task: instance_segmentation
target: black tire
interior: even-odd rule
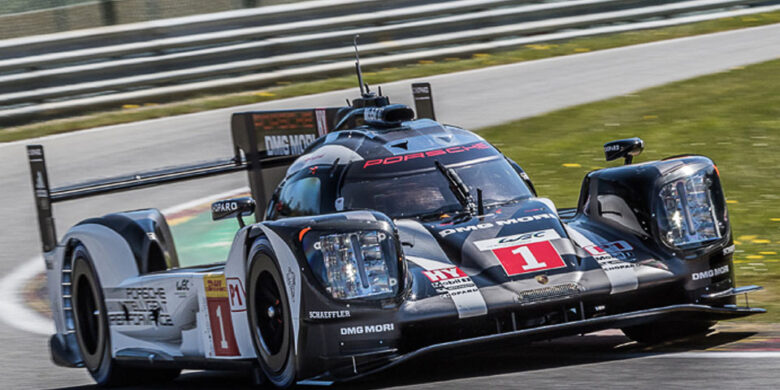
[[[655,344],[694,336],[706,334],[716,322],[712,321],[672,321],[668,322],[657,322],[623,328],[621,329],[624,334],[632,340],[644,344]]]
[[[72,293],[73,311],[77,342],[85,366],[98,385],[108,387],[132,384],[169,381],[174,379],[180,374],[180,369],[147,369],[124,367],[120,365],[111,357],[111,349],[110,336],[107,317],[107,312],[100,282],[92,265],[92,261],[87,250],[83,245],[79,244],[73,250],[71,258],[72,270]]]
[[[296,376],[293,335],[289,302],[275,255],[267,242],[262,242],[256,246],[256,250],[249,265],[247,298],[249,322],[256,353],[260,367],[270,383],[279,388],[287,388],[295,383]]]

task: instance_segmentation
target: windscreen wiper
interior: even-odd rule
[[[438,161],[434,161],[437,168],[447,180],[449,184],[449,188],[463,207],[464,211],[472,215],[476,212],[476,204],[468,188],[454,169],[446,167]]]

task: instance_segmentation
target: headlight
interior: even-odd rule
[[[704,169],[696,172],[684,178],[667,183],[661,189],[659,194],[661,206],[658,211],[660,215],[658,219],[660,237],[670,246],[681,248],[689,248],[708,241],[719,239],[725,231],[725,222],[720,219],[713,201],[713,186],[716,176]]]
[[[312,243],[312,250],[307,253],[310,263],[321,261],[321,268],[312,263],[312,268],[321,280],[329,294],[334,298],[339,299],[371,298],[376,299],[394,296],[398,290],[399,270],[397,254],[393,238],[387,233],[380,231],[359,231],[346,233],[323,234],[319,236],[319,240]]]

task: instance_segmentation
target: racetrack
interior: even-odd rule
[[[769,26],[537,61],[427,78],[433,85],[438,119],[475,129],[564,107],[629,93],[639,89],[780,57],[780,25]],[[620,335],[597,336],[596,348],[584,348],[579,337],[555,343],[555,349],[542,342],[531,349],[524,347],[474,357],[470,352],[451,361],[425,359],[404,367],[418,372],[407,376],[398,369],[357,385],[361,387],[379,387],[389,385],[437,386],[454,377],[446,386],[464,388],[487,384],[498,387],[606,384],[618,386],[657,387],[659,383],[699,388],[713,380],[727,387],[776,387],[780,381],[773,369],[780,365],[779,355],[732,355],[728,359],[700,353],[679,357],[666,354],[651,359],[642,351],[625,349],[614,352],[613,347],[628,341]],[[307,107],[337,105],[356,94],[355,89],[241,107],[92,130],[35,141],[45,145],[53,187],[79,180],[228,156],[232,153],[229,132],[229,114],[237,110]],[[0,270],[4,275],[38,253],[39,243],[24,145],[28,142],[0,145],[0,179],[4,186],[0,196],[0,214],[3,218],[0,237]],[[0,383],[5,388],[48,388],[92,383],[85,371],[56,368],[50,363],[45,338],[6,327],[0,330],[3,349],[0,353]],[[192,199],[246,185],[243,174],[66,203],[54,209],[59,233],[80,219],[112,211],[150,206],[164,208]],[[713,345],[722,346],[728,341],[777,338],[772,329],[756,335],[726,328]],[[194,374],[183,377],[182,383],[220,387],[233,376]],[[409,81],[383,85],[383,89],[396,102],[411,103]],[[761,348],[778,351],[777,344],[763,344]]]

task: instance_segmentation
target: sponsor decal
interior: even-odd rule
[[[600,265],[604,271],[609,272],[623,270],[633,270],[636,266],[635,264],[626,262],[626,261],[635,259],[633,248],[630,244],[625,241],[620,240],[597,245],[589,245],[583,246],[583,249],[591,255]]]
[[[230,304],[231,312],[239,312],[246,311],[246,302],[245,291],[242,283],[240,279],[236,278],[227,278],[227,285]]]
[[[725,256],[732,254],[735,252],[735,245],[731,245],[731,246],[724,248],[722,253]]]
[[[189,293],[191,280],[189,279],[181,279],[183,280],[176,281],[175,288],[175,295],[180,298],[185,298]]]
[[[268,156],[277,156],[298,155],[302,154],[307,146],[316,140],[316,135],[312,134],[295,134],[291,135],[268,135],[264,137],[266,150]]]
[[[543,231],[530,232],[508,236],[499,237],[491,239],[473,242],[480,251],[484,251],[501,248],[536,242],[547,241],[560,238],[560,236],[554,229],[541,230]]]
[[[479,142],[469,145],[464,145],[422,152],[393,156],[382,159],[367,160],[364,164],[363,169],[367,168],[371,166],[396,164],[414,159],[427,158],[470,151],[475,149],[479,150],[484,149],[490,149],[490,146],[483,142]]]
[[[269,112],[254,114],[253,119],[254,125],[257,130],[268,132],[282,130],[282,131],[314,129],[314,115],[312,111],[307,110],[304,111]]]
[[[327,109],[319,108],[315,109],[316,121],[317,131],[319,136],[323,136],[327,134],[329,130],[328,128],[326,110]]]
[[[289,291],[290,299],[291,303],[296,301],[295,292],[296,281],[295,278],[295,274],[292,268],[288,266],[286,277],[289,288],[288,291]]]
[[[616,258],[611,255],[607,254],[602,256],[594,256],[594,258],[599,264],[603,270],[609,274],[609,272],[623,270],[632,270],[637,266],[632,263],[627,263],[624,261]]]
[[[356,326],[344,327],[340,328],[340,333],[342,336],[370,334],[383,333],[394,331],[394,323],[384,323],[386,324],[366,325],[360,325]]]
[[[444,298],[448,297],[452,299],[459,314],[459,318],[464,318],[478,315],[482,315],[486,313],[486,306],[484,300],[477,286],[470,277],[457,267],[448,267],[423,271],[423,275],[429,279],[433,288]]]
[[[620,150],[620,145],[614,144],[616,145],[613,145],[605,146],[604,149],[605,152],[611,152]]]
[[[203,277],[208,311],[211,336],[215,356],[238,356],[239,352],[235,337],[232,323],[231,310],[227,285],[224,275],[220,274],[210,274]]]
[[[630,247],[628,244],[610,245],[612,243],[603,244],[598,246],[591,240],[576,229],[568,229],[569,235],[577,245],[583,248],[589,248],[596,253],[601,253],[593,256],[606,275],[611,285],[611,294],[620,293],[637,289],[638,285],[638,279],[635,270],[635,264],[623,261],[613,256],[610,252],[616,252],[612,249],[626,249]],[[606,251],[604,247],[612,248]],[[598,250],[594,249],[598,247]]]
[[[137,288],[125,288],[123,296],[118,302],[123,311],[108,312],[108,316],[109,324],[113,326],[173,326],[172,318],[168,311],[168,301],[165,289],[161,287],[141,287]]]
[[[189,291],[190,289],[190,284],[189,286],[190,280],[188,279],[183,279],[181,280],[176,282],[176,290],[179,291]]]
[[[729,273],[729,265],[723,265],[723,266],[715,268],[700,272],[692,273],[691,275],[693,281],[697,280],[706,279],[725,274]]]
[[[364,110],[364,120],[367,121],[382,121],[383,119],[382,117],[383,109],[378,107],[366,107]]]
[[[238,210],[238,203],[234,201],[230,202],[215,202],[212,206],[212,211],[216,213],[230,212]]]
[[[630,260],[635,259],[633,248],[630,244],[625,241],[619,240],[621,241],[616,241],[598,245],[587,245],[582,248],[597,260],[606,258],[609,256],[621,260]]]
[[[438,233],[441,237],[445,237],[451,234],[487,229],[498,226],[506,226],[521,223],[531,222],[533,221],[545,219],[555,219],[556,215],[549,213],[543,213],[534,215],[495,221],[495,223],[489,222],[473,225],[461,227],[446,229],[439,231]]]
[[[421,85],[417,84],[413,86],[412,91],[413,89],[413,94],[430,94],[430,88],[426,85]]]
[[[321,320],[328,319],[336,319],[347,318],[351,317],[351,312],[347,310],[338,310],[336,311],[309,311],[308,314],[309,319]]]
[[[457,267],[452,267],[450,268],[446,268],[424,271],[423,270],[423,274],[432,282],[437,282],[441,281],[454,279],[458,278],[467,277],[467,275]]]

